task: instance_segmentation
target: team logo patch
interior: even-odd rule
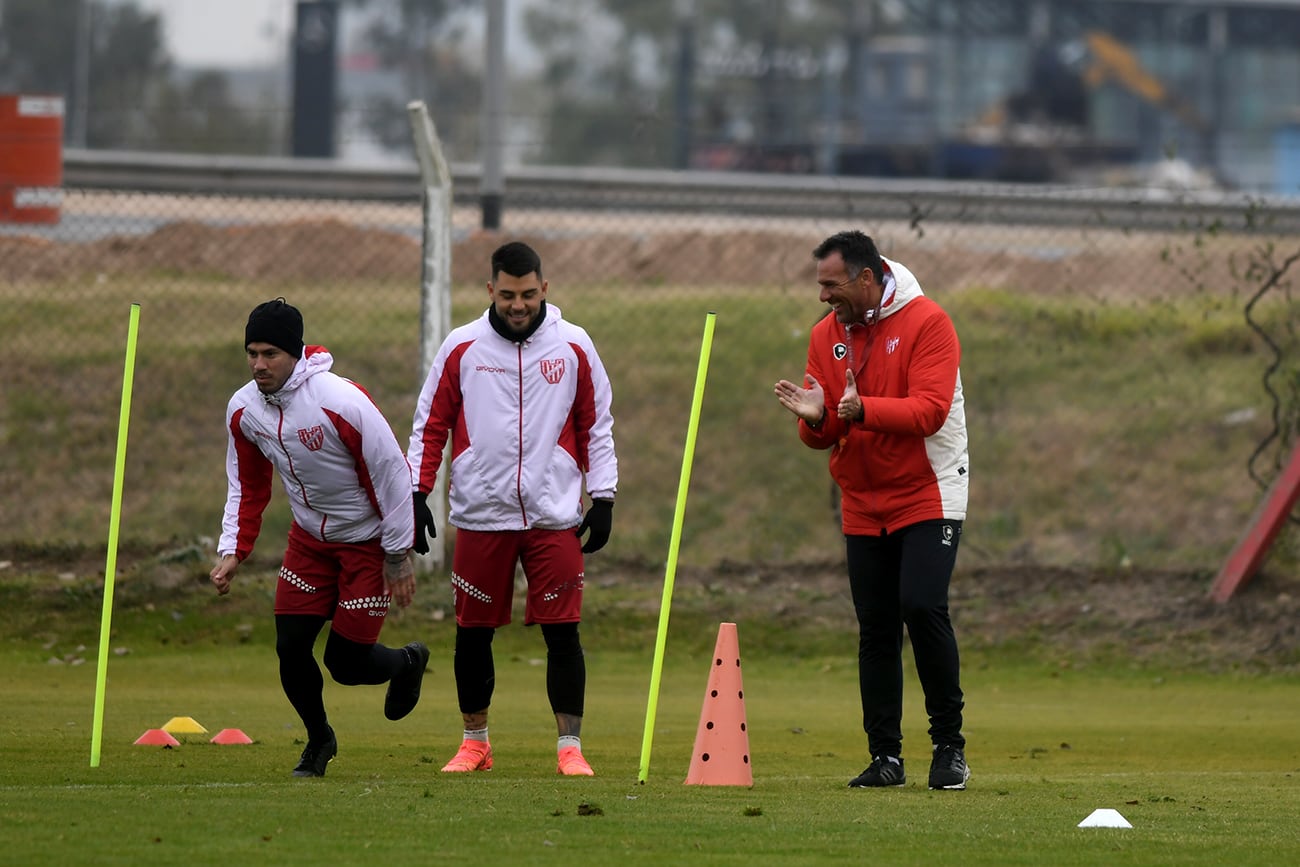
[[[846,357],[848,350],[846,344],[842,343],[836,343],[833,348],[833,354],[836,360],[841,360]]]
[[[942,537],[941,542],[944,546],[950,546],[953,544],[954,534],[954,529],[952,525],[946,523],[942,526],[941,533]]]
[[[548,383],[553,384],[558,384],[563,378],[565,371],[565,358],[558,358],[556,359],[547,359],[539,362],[540,371]]]
[[[297,434],[300,441],[309,451],[316,451],[322,448],[324,439],[323,428],[319,424],[306,429],[298,429]]]

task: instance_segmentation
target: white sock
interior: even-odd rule
[[[557,753],[568,747],[573,747],[581,749],[581,744],[580,737],[576,736],[559,736],[557,744]]]
[[[485,743],[489,742],[488,732],[488,728],[486,727],[476,730],[464,730],[464,740],[471,741],[476,741]]]

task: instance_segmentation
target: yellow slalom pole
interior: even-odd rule
[[[682,464],[665,576],[654,655],[638,780],[641,785],[647,780],[668,623],[685,506],[715,324],[716,312],[708,312],[706,319]]]
[[[137,342],[140,304],[132,303],[131,307],[124,369],[108,540],[96,686],[90,765],[97,768],[100,763],[106,672],[109,649],[112,607],[128,427]]]

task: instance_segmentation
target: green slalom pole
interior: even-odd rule
[[[90,766],[98,768],[100,761],[107,662],[109,651],[111,619],[127,438],[137,342],[140,304],[132,303],[131,307],[124,369],[108,540],[95,697]]]
[[[670,608],[686,500],[715,324],[716,313],[708,312],[706,319],[682,464],[671,536],[655,647],[638,779],[641,785],[647,780]]]

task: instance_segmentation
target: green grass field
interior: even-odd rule
[[[1275,425],[1263,375],[1275,359],[1243,320],[1239,288],[1093,295],[1093,269],[1038,285],[1014,274],[926,288],[951,311],[961,336],[972,462],[971,508],[954,584],[954,620],[985,624],[962,641],[972,785],[963,794],[926,791],[927,740],[919,687],[909,665],[904,726],[910,785],[886,792],[849,791],[844,784],[867,764],[845,589],[817,580],[842,552],[823,455],[801,447],[771,383],[801,373],[809,328],[824,309],[809,289],[769,277],[735,286],[661,285],[559,281],[553,300],[595,337],[613,381],[621,479],[612,540],[590,564],[583,631],[590,673],[584,747],[597,778],[557,779],[540,635],[516,625],[499,634],[492,730],[497,769],[463,778],[438,773],[461,739],[451,671],[452,622],[434,587],[386,626],[386,643],[428,640],[434,653],[422,703],[406,721],[382,719],[383,688],[325,688],[341,751],[323,781],[290,778],[303,734],[277,683],[270,610],[271,580],[288,522],[282,494],[274,495],[260,543],[232,597],[216,599],[206,581],[224,497],[222,407],[247,376],[238,340],[251,304],[282,293],[305,308],[312,337],[335,351],[339,371],[366,384],[403,439],[418,390],[418,298],[411,288],[356,279],[277,283],[158,271],[0,286],[0,360],[9,372],[0,411],[0,479],[10,505],[0,528],[0,864],[612,864],[1300,864],[1300,693],[1294,687],[1298,534],[1288,525],[1247,598],[1209,625],[1200,597],[1263,496],[1246,463]],[[719,619],[739,622],[754,787],[685,786]],[[719,314],[680,548],[683,572],[672,614],[647,784],[637,783],[661,584],[642,578],[661,569],[669,541],[702,327],[708,310]],[[143,302],[100,766],[90,767],[104,559],[128,302]],[[250,734],[252,746],[217,746],[195,737],[170,750],[132,742],[177,715]],[[1292,414],[1296,381],[1294,304],[1276,296],[1257,313],[1286,350],[1273,382]],[[1133,829],[1077,829],[1095,808],[1118,809]],[[456,289],[455,324],[483,309],[479,283]],[[1052,585],[1053,566],[1113,579],[1067,588]],[[978,597],[960,573],[1005,569]],[[1162,608],[1141,593],[1179,597]]]
[[[421,705],[397,724],[382,718],[383,687],[325,687],[341,750],[324,779],[300,780],[288,775],[302,747],[300,726],[278,688],[268,601],[271,576],[249,577],[233,599],[190,588],[152,593],[124,587],[113,621],[99,767],[90,767],[100,609],[94,593],[72,591],[35,609],[6,595],[0,656],[0,864],[414,864],[452,862],[519,864],[825,864],[870,861],[883,864],[1281,864],[1300,860],[1300,733],[1295,724],[1300,707],[1293,679],[1107,665],[1061,666],[1056,656],[990,648],[967,653],[964,662],[971,783],[967,792],[929,792],[924,714],[909,661],[904,731],[910,783],[888,791],[847,790],[844,783],[866,764],[851,635],[790,635],[777,651],[762,623],[738,623],[754,786],[685,786],[718,626],[691,599],[671,617],[647,781],[638,783],[655,629],[617,613],[618,588],[603,588],[604,613],[584,627],[590,676],[583,748],[598,774],[591,780],[555,776],[553,722],[546,704],[540,635],[516,624],[497,636],[497,691],[492,711],[496,769],[464,777],[438,772],[461,738],[451,670],[452,624],[422,604],[394,617],[384,633],[388,644],[425,639],[434,651]],[[210,730],[172,749],[133,745],[136,738],[176,716],[191,716]],[[1096,808],[1118,809],[1133,829],[1076,828]],[[206,739],[222,728],[240,728],[256,741],[250,746],[217,746]]]

